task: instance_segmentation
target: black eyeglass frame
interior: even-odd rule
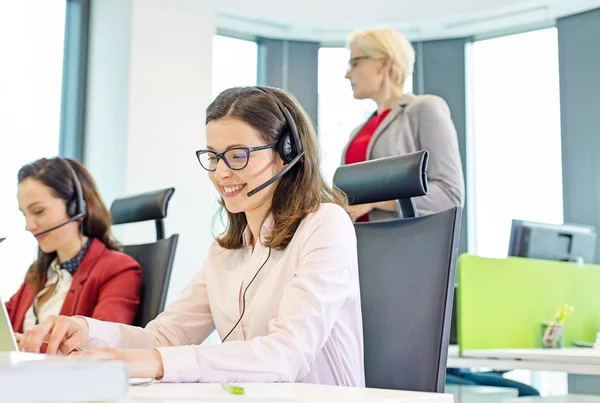
[[[241,170],[245,168],[248,164],[250,157],[250,153],[257,151],[274,148],[274,145],[262,145],[264,146],[248,147],[233,147],[226,150],[221,153],[206,149],[196,151],[196,156],[201,166],[206,170],[210,172],[214,172],[215,171],[219,161],[222,159],[229,168],[233,170]],[[232,167],[230,163],[225,156],[226,153],[233,150],[242,150],[246,152],[246,162],[243,167],[237,168]],[[215,169],[210,169],[202,164],[201,156],[208,153],[214,154],[216,158]]]

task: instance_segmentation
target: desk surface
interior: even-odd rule
[[[600,350],[591,348],[564,348],[560,349],[501,349],[479,350],[464,350],[463,357],[475,357],[495,359],[500,359],[504,358],[508,359],[521,360],[550,361],[565,362],[576,362],[594,364],[600,365]]]
[[[320,401],[329,403],[336,402],[375,402],[398,403],[453,403],[453,396],[449,394],[441,394],[375,389],[342,387],[293,383],[267,384],[239,384],[245,388],[245,395],[232,395],[222,390],[220,384],[167,384],[155,383],[150,385],[130,387],[126,398],[121,400],[120,403],[173,403],[187,401],[201,402],[206,401],[231,402],[249,401],[256,402],[283,402],[287,401],[306,402]]]
[[[600,400],[600,396],[587,395],[567,394],[569,395],[558,396],[536,397],[526,397],[515,399],[504,400],[503,403],[598,403]]]
[[[462,357],[458,357],[458,350],[450,347],[447,367],[452,368],[487,368],[495,370],[502,370],[523,369],[545,371],[559,371],[574,374],[600,375],[600,350],[588,348],[538,349],[502,349],[480,350],[465,350]]]

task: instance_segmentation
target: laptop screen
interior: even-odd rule
[[[4,302],[0,298],[0,352],[18,351],[17,343],[15,338],[10,320]]]
[[[18,351],[18,346],[14,335],[12,326],[4,303],[0,297],[0,352],[14,351]],[[6,239],[4,238],[0,238],[0,243]]]

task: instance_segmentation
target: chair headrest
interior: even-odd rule
[[[159,190],[131,196],[114,200],[111,206],[110,211],[113,224],[119,224],[139,222],[151,220],[161,220],[167,216],[167,211],[168,203],[175,190],[174,188],[166,188],[168,189]]]
[[[342,166],[337,169],[332,182],[347,195],[351,205],[377,202],[391,200],[399,200],[426,195],[428,191],[427,178],[427,166],[429,153],[426,149],[418,152],[372,160],[364,162]]]

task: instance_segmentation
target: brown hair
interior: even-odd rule
[[[83,235],[100,240],[111,250],[121,250],[120,246],[113,237],[111,231],[111,217],[99,194],[97,187],[91,175],[83,165],[76,161],[68,159],[64,159],[71,165],[80,183],[87,208],[87,214],[83,221],[81,229]],[[72,176],[65,163],[59,158],[46,159],[42,158],[24,166],[18,172],[18,184],[29,178],[36,179],[52,190],[53,194],[68,203],[76,198],[76,191]],[[47,271],[50,264],[56,256],[56,252],[46,253],[39,249],[38,258],[31,266],[27,274],[27,281],[31,286],[35,294],[41,290],[46,280]]]
[[[265,241],[265,245],[280,250],[288,245],[300,223],[308,214],[317,210],[322,202],[331,202],[347,208],[347,196],[338,189],[329,187],[321,176],[317,137],[311,120],[294,97],[277,88],[267,87],[289,111],[297,127],[304,151],[304,162],[299,162],[281,178],[275,191],[270,212],[274,221],[272,231]],[[241,120],[256,129],[261,135],[266,144],[275,144],[282,134],[289,131],[285,117],[272,97],[256,87],[237,87],[228,89],[219,94],[206,110],[206,123],[224,118],[231,118]],[[237,249],[243,247],[243,233],[247,225],[245,213],[232,213],[227,211],[226,231],[216,239],[222,248]],[[226,209],[221,198],[218,216]]]

